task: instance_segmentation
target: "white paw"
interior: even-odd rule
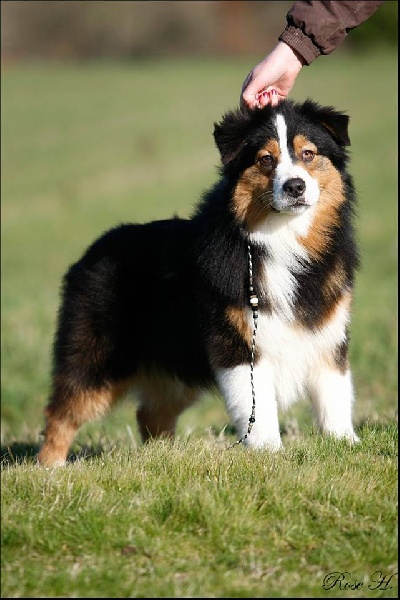
[[[267,449],[273,452],[280,451],[283,447],[280,437],[276,437],[262,438],[256,435],[252,436],[252,433],[250,433],[244,442],[247,447],[257,449]]]
[[[349,431],[341,432],[340,433],[336,432],[329,432],[327,433],[331,435],[335,438],[338,439],[342,439],[346,440],[351,444],[360,442],[360,440],[353,430]]]

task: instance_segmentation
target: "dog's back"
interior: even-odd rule
[[[280,448],[277,405],[287,406],[304,395],[310,396],[320,429],[337,436],[356,440],[351,421],[353,390],[348,359],[348,329],[354,274],[358,261],[352,221],[355,196],[351,178],[347,171],[348,117],[310,102],[299,104],[286,101],[274,109],[229,112],[215,128],[214,136],[222,158],[221,179],[204,197],[191,220],[174,219],[142,225],[125,225],[110,231],[91,246],[82,259],[67,272],[54,349],[53,391],[47,410],[45,441],[38,458],[49,465],[63,463],[77,429],[83,422],[100,415],[132,386],[139,392],[138,423],[143,439],[159,435],[173,435],[178,415],[197,398],[200,390],[218,384],[238,433],[250,446]],[[250,373],[255,316],[247,301],[250,293],[257,294],[259,305],[255,364]],[[256,420],[249,436],[245,436],[252,403],[256,398]],[[249,291],[249,267],[252,272],[254,289]]]

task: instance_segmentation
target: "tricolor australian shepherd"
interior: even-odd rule
[[[352,424],[353,385],[348,356],[348,334],[353,286],[358,257],[352,220],[356,194],[347,169],[348,116],[308,100],[302,104],[284,100],[276,107],[229,111],[215,127],[214,136],[222,161],[219,180],[205,195],[191,218],[120,225],[101,236],[66,273],[54,350],[54,366],[51,396],[46,411],[46,426],[39,461],[48,466],[64,463],[76,432],[82,424],[105,413],[129,388],[138,391],[137,420],[142,439],[164,435],[173,436],[178,416],[197,399],[202,390],[215,386],[221,392],[238,436],[250,447],[277,450],[281,445],[277,411],[305,396],[310,398],[317,424],[324,433],[357,441]],[[251,352],[254,333],[254,308],[249,305],[250,283],[258,299],[256,343]],[[249,419],[255,398],[255,415]],[[250,420],[251,432],[246,436]]]

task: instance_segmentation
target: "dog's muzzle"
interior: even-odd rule
[[[279,207],[276,207],[278,211],[291,212],[297,212],[297,209],[303,209],[310,205],[306,200],[306,183],[301,177],[294,177],[285,181],[282,187],[279,203]]]
[[[303,197],[306,189],[306,185],[303,179],[299,178],[300,177],[296,177],[287,180],[283,185],[282,189],[285,194],[291,199],[296,201]]]

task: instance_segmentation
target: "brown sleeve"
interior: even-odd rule
[[[377,1],[371,0],[367,1],[345,0],[330,1],[318,0],[297,0],[286,16],[287,26],[279,38],[300,54],[307,65],[321,54],[329,54],[342,43],[348,32],[365,21],[383,4],[383,0]]]

